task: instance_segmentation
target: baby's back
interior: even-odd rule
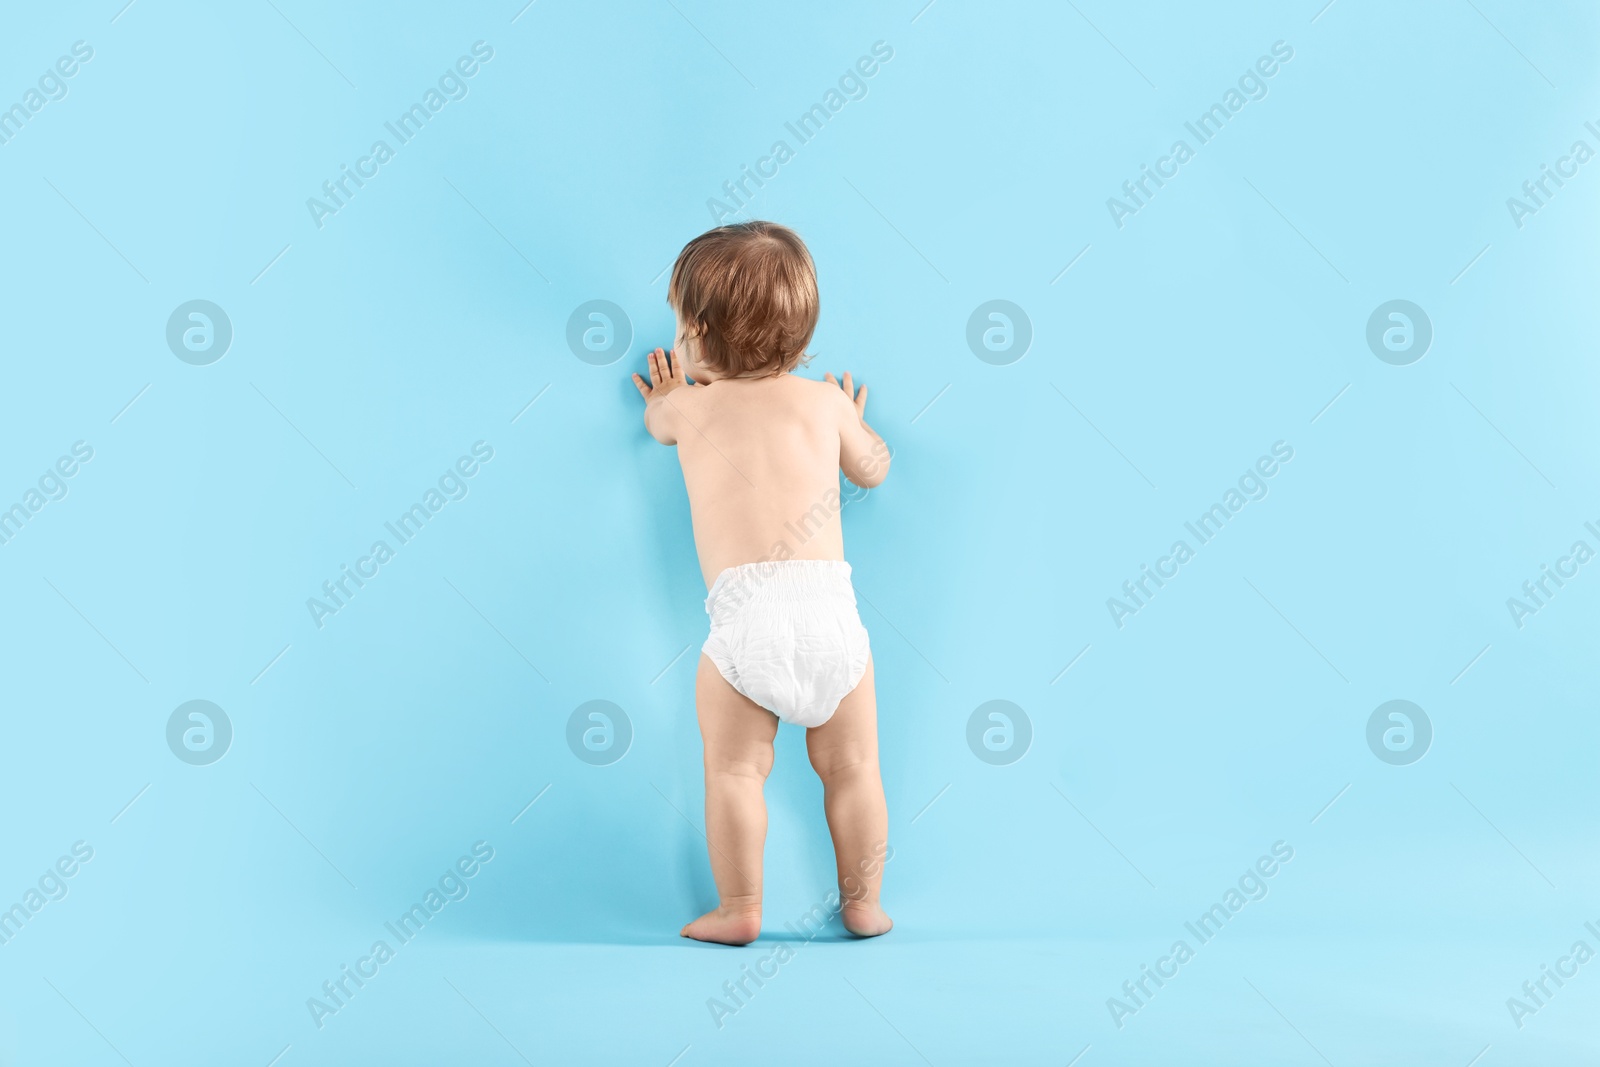
[[[677,445],[691,506],[696,546],[708,587],[723,569],[768,559],[843,559],[839,482],[841,438],[841,391],[833,385],[784,374],[772,378],[719,380],[703,386],[675,391],[669,398],[681,414]]]

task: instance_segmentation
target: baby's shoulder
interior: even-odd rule
[[[819,412],[836,412],[848,403],[840,387],[828,381],[788,375],[797,403],[804,404]]]
[[[784,411],[784,421],[794,420],[815,426],[832,426],[838,424],[843,416],[839,404],[843,399],[842,391],[835,385],[820,380],[785,374],[782,386],[774,396],[775,408]]]

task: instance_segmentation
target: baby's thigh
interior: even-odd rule
[[[773,742],[778,726],[778,718],[737,691],[703,653],[699,660],[696,685],[697,714],[702,735],[707,770],[721,772],[757,772],[763,777],[770,772],[773,760]]]
[[[869,658],[864,674],[855,689],[845,696],[832,716],[825,724],[807,730],[807,746],[812,764],[819,775],[825,778],[834,771],[866,763],[877,764],[878,746],[873,661]]]

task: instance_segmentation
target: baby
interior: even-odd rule
[[[879,904],[883,862],[888,854],[886,805],[878,765],[873,664],[843,554],[838,471],[864,489],[879,485],[889,469],[887,445],[864,421],[867,387],[855,391],[850,373],[820,381],[796,377],[819,314],[814,263],[799,236],[784,226],[758,221],[713,229],[687,244],[674,265],[667,296],[678,323],[672,352],[649,354],[649,378],[632,377],[645,401],[645,428],[661,444],[676,445],[691,506],[694,537],[708,594],[710,632],[697,666],[696,701],[704,748],[707,840],[720,905],[682,928],[683,937],[735,945],[749,944],[760,934],[763,850],[767,819],[762,789],[773,762],[773,742],[780,720],[805,727],[810,761],[823,783],[825,812],[836,855],[842,925],[858,937],[884,934],[893,924]]]

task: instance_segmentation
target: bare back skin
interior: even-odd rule
[[[746,563],[777,558],[840,560],[844,559],[838,475],[840,467],[840,390],[832,385],[786,374],[771,378],[720,381],[672,396],[689,428],[678,439],[679,456],[690,501],[697,552],[708,588],[723,569]]]
[[[855,394],[849,373],[842,386],[829,375],[822,382],[785,373],[759,378],[718,378],[702,372],[694,385],[684,382],[685,361],[658,351],[651,356],[653,389],[646,411],[647,428],[661,443],[676,444],[690,502],[697,553],[707,588],[724,569],[742,564],[777,559],[844,560],[838,473],[841,469],[854,484],[874,487],[887,473],[887,448],[862,418],[867,389]]]

